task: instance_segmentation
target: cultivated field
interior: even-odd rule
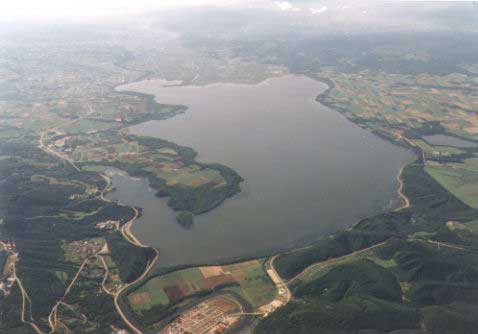
[[[428,174],[435,178],[441,185],[459,199],[471,207],[478,208],[478,159],[473,158],[471,159],[467,159],[462,163],[432,164],[427,165],[425,168]]]
[[[476,81],[471,77],[456,73],[442,76],[429,74],[422,74],[415,76],[400,74],[371,73],[366,71],[358,73],[338,73],[333,70],[324,70],[318,75],[329,79],[334,83],[335,87],[329,96],[325,98],[325,102],[341,109],[346,116],[375,130],[378,123],[386,127],[419,128],[428,122],[434,121],[439,123],[447,132],[464,138],[475,139],[478,135],[478,121],[477,117],[478,103],[478,96],[469,93],[476,89]]]
[[[421,139],[417,139],[419,140],[414,140],[414,143],[423,150],[426,156],[429,157],[433,158],[438,157],[451,157],[461,155],[466,153],[466,151],[458,148],[446,146],[433,146],[429,144],[425,141]]]
[[[275,286],[263,268],[263,261],[256,260],[246,262],[222,266],[195,267],[177,271],[161,276],[155,277],[129,295],[128,299],[132,309],[139,314],[144,311],[160,305],[167,306],[177,303],[187,298],[204,292],[218,290],[224,287],[224,290],[236,292],[254,307],[258,307],[271,301],[276,296],[276,290]]]

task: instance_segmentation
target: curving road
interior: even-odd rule
[[[361,250],[350,253],[346,255],[335,258],[332,258],[328,260],[321,262],[316,263],[311,265],[295,276],[287,281],[287,285],[289,285],[303,276],[308,274],[310,271],[324,267],[332,263],[341,261],[345,259],[359,255],[367,252],[371,250],[379,247],[384,245],[389,242],[387,241],[380,243]]]
[[[281,277],[276,270],[274,266],[274,262],[279,255],[274,255],[270,260],[265,263],[265,269],[269,276],[276,286],[279,293],[279,298],[283,302],[283,306],[284,305],[288,303],[292,297],[292,295],[287,285],[287,284]],[[283,295],[279,292],[283,291]]]
[[[46,334],[41,331],[39,327],[34,323],[30,312],[30,321],[25,320],[25,316],[26,302],[29,302],[31,308],[31,300],[28,295],[16,273],[16,265],[14,260],[12,263],[12,278],[17,284],[21,292],[22,300],[21,321],[26,324],[30,325],[37,334]],[[0,244],[6,252],[10,254],[10,256],[16,256],[14,252],[7,249],[6,244],[0,240]]]
[[[150,262],[141,276],[133,282],[126,284],[118,290],[118,292],[114,294],[104,288],[105,292],[113,296],[115,306],[119,314],[123,320],[135,334],[142,334],[142,331],[132,324],[123,311],[118,301],[122,293],[130,287],[145,278],[151,270],[159,257],[159,250],[152,248],[156,254],[154,258]],[[82,170],[77,166],[73,160],[66,156],[57,152],[46,145],[45,146],[44,140],[45,136],[48,131],[52,131],[59,127],[75,123],[82,119],[84,117],[80,117],[76,119],[60,125],[47,129],[40,133],[39,144],[39,148],[48,154],[66,162],[78,171]],[[150,248],[150,247],[142,244],[130,231],[131,227],[139,216],[139,212],[137,208],[132,208],[134,211],[134,216],[120,228],[120,230],[124,238],[133,245],[144,248]],[[104,197],[105,192],[109,190],[111,183],[110,178],[104,174],[100,174],[106,181],[105,187],[100,192],[99,198],[104,201],[111,202],[111,201]],[[62,302],[60,299],[55,305],[50,313],[48,319],[51,330],[51,334],[55,329],[54,323],[52,319],[55,314],[56,318],[56,310]],[[86,258],[83,262],[79,270],[65,292],[64,296],[66,296],[75,282],[78,276],[83,269],[86,262],[89,258]],[[24,299],[22,314],[22,321],[24,321],[24,312],[25,298],[29,299],[21,284],[20,280],[17,279]],[[33,323],[27,322],[33,327],[38,334],[45,334]],[[94,112],[90,107],[90,112],[87,116]],[[109,270],[105,270],[105,275],[108,275]],[[106,280],[106,277],[103,281],[103,284]],[[93,257],[98,255],[97,253]]]

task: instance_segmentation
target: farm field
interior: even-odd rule
[[[170,196],[168,204],[175,210],[189,212],[193,214],[203,213],[219,205],[222,201],[238,192],[242,178],[230,168],[217,164],[202,164],[195,161],[196,152],[192,148],[185,147],[160,139],[129,135],[127,129],[104,129],[100,131],[88,131],[84,131],[66,133],[58,129],[51,130],[45,140],[49,149],[67,158],[83,170],[103,172],[105,167],[115,167],[127,172],[131,176],[148,178],[151,187],[157,191],[157,196]],[[92,121],[86,120],[80,120],[80,122],[70,122],[70,126],[82,126]]]
[[[407,129],[417,129],[429,122],[436,122],[449,133],[467,139],[475,139],[478,134],[477,119],[478,97],[470,92],[477,87],[473,78],[465,75],[455,73],[447,75],[425,74],[410,76],[399,74],[374,73],[365,71],[356,74],[348,73],[338,73],[331,69],[325,69],[318,73],[320,77],[328,78],[334,87],[330,94],[323,98],[323,102],[343,112],[347,117],[368,128],[374,129],[381,125],[393,131],[395,127]]]
[[[173,272],[162,276],[154,277],[138,289],[129,294],[128,300],[132,309],[139,314],[152,308],[158,306],[169,306],[181,301],[186,298],[202,292],[217,290],[221,289],[235,292],[242,297],[255,308],[267,303],[274,299],[276,292],[275,286],[263,268],[263,260],[253,260],[251,261],[221,266],[211,266],[190,268]]]
[[[184,149],[180,152],[166,142],[153,147],[131,136],[125,136],[112,132],[87,133],[83,134],[63,135],[56,136],[52,142],[51,147],[58,151],[68,155],[76,162],[82,164],[102,163],[106,165],[111,164],[121,164],[134,165],[148,173],[165,180],[168,186],[178,186],[197,187],[208,183],[223,187],[227,183],[217,170],[202,167],[196,164],[190,164],[189,158],[194,153]],[[84,124],[75,123],[80,127]]]
[[[433,146],[429,144],[426,141],[419,139],[414,141],[415,144],[422,149],[427,157],[448,157],[457,156],[461,155],[466,154],[466,151],[458,148],[447,146]]]
[[[85,119],[80,120],[64,126],[60,126],[58,129],[61,131],[68,133],[94,133],[99,131],[103,131],[111,128],[119,126],[119,124],[112,122],[104,121],[100,121]]]
[[[434,178],[445,188],[464,203],[473,208],[478,208],[478,159],[473,158],[471,159],[467,159],[462,163],[430,164],[425,167],[426,172]]]

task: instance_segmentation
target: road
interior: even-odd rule
[[[16,259],[12,263],[12,278],[17,284],[21,292],[22,297],[22,301],[21,320],[22,322],[31,326],[37,334],[46,334],[41,331],[39,327],[34,323],[30,313],[30,321],[25,320],[26,303],[28,300],[31,309],[31,300],[28,295],[16,273]],[[16,256],[14,252],[7,249],[6,244],[0,240],[0,244],[6,252],[10,254],[10,256]]]
[[[131,227],[139,216],[139,211],[136,207],[132,207],[134,214],[133,218],[121,226],[120,230],[123,235],[123,237],[131,243],[139,247],[148,248],[150,247],[143,244],[135,237],[131,231]],[[108,192],[111,186],[111,178],[105,174],[101,174],[106,183],[105,187],[101,190],[100,195],[101,200],[108,202],[112,202],[104,196]]]
[[[303,276],[307,275],[310,271],[324,267],[332,263],[341,261],[345,259],[365,253],[371,250],[379,247],[384,245],[389,242],[387,241],[380,243],[364,249],[345,255],[340,257],[334,258],[321,262],[313,264],[305,269],[300,273],[291,279],[287,281],[287,285],[289,285]],[[417,239],[417,241],[421,241],[433,244],[438,246],[436,247],[445,247],[465,251],[470,251],[477,252],[477,250],[469,248],[464,246],[447,243],[445,243],[430,239]],[[276,255],[274,258],[278,256]]]
[[[61,124],[52,127],[40,132],[39,144],[39,148],[48,154],[57,158],[65,161],[71,165],[75,170],[80,171],[80,169],[74,162],[74,161],[67,156],[59,153],[45,145],[44,140],[45,135],[49,132],[65,126],[71,125],[83,119],[92,115],[95,111],[88,103],[89,112],[85,115]]]
[[[310,271],[322,268],[327,266],[332,263],[341,261],[345,259],[359,255],[367,252],[371,250],[382,246],[386,244],[389,241],[385,241],[385,242],[380,243],[364,249],[339,257],[330,259],[325,261],[316,263],[311,265],[305,269],[303,271],[287,281],[287,285],[289,285],[303,276],[307,275]]]
[[[79,268],[79,269],[68,286],[67,287],[62,297],[54,306],[50,312],[49,317],[48,315],[48,320],[50,328],[51,328],[50,333],[54,333],[56,328],[55,327],[55,323],[57,322],[52,320],[53,316],[56,320],[58,306],[63,303],[63,301],[67,296],[75,283],[84,267],[89,259],[89,257],[84,259]]]
[[[281,277],[276,270],[274,266],[274,262],[279,255],[274,255],[270,260],[265,263],[265,267],[266,271],[276,286],[278,291],[284,291],[284,293],[283,297],[281,297],[283,300],[284,305],[288,303],[291,299],[292,295],[286,283]]]
[[[155,252],[155,257],[150,262],[141,276],[134,281],[121,287],[115,294],[111,292],[102,284],[105,292],[113,296],[115,307],[117,311],[123,320],[135,334],[142,334],[142,331],[132,324],[123,311],[119,302],[120,295],[130,287],[142,280],[147,276],[159,258],[160,253],[158,249],[147,246],[141,243],[131,232],[131,227],[139,216],[139,210],[133,206],[134,216],[130,220],[121,226],[120,230],[124,238],[133,245],[144,248],[152,248]],[[107,175],[101,174],[105,181],[105,186],[100,193],[100,197],[103,201],[110,202],[110,200],[105,197],[105,193],[110,189],[111,183],[111,179]],[[104,265],[107,270],[105,272],[105,277],[102,283],[106,282],[106,279],[109,272],[103,258],[100,256]]]
[[[102,263],[105,270],[104,278],[103,279],[101,284],[104,291],[108,294],[114,297],[115,295],[115,293],[108,290],[106,286],[106,282],[108,278],[109,274],[109,269],[102,255],[98,255],[97,257],[99,258]]]
[[[478,252],[476,251],[478,250],[470,248],[462,246],[449,243],[445,243],[434,240],[428,239],[424,240],[425,241],[432,244],[437,245],[438,248],[443,247],[450,248],[458,250],[474,252]]]
[[[156,262],[159,257],[159,251],[153,248],[156,253],[155,257],[149,264],[146,269],[141,276],[134,281],[128,284],[126,284],[121,288],[118,291],[114,296],[114,303],[117,310],[119,314],[123,320],[130,328],[135,334],[142,334],[142,331],[132,324],[126,316],[121,308],[121,306],[119,303],[119,299],[122,293],[132,286],[144,279],[149,273],[154,266]]]
[[[135,326],[129,320],[124,313],[118,301],[122,293],[128,289],[131,286],[137,283],[146,277],[154,266],[159,256],[159,250],[152,248],[156,254],[154,258],[150,262],[141,276],[133,282],[126,284],[116,293],[112,293],[103,287],[104,291],[113,296],[115,306],[119,314],[125,322],[135,334],[142,334],[142,332]],[[80,171],[80,169],[73,160],[66,156],[57,152],[46,145],[45,144],[45,137],[48,132],[57,129],[58,127],[73,124],[84,117],[80,117],[76,119],[63,124],[52,127],[41,132],[39,140],[39,148],[48,154],[66,162],[72,166],[75,170]],[[131,232],[131,227],[139,216],[139,212],[137,208],[132,208],[134,211],[134,215],[128,222],[121,226],[120,230],[123,236],[127,241],[136,246],[146,248],[150,248],[147,246],[142,244]],[[111,202],[104,195],[110,189],[111,181],[107,175],[101,174],[101,176],[105,179],[106,183],[105,187],[100,192],[100,199],[107,202]],[[52,319],[54,314],[56,317],[56,311],[62,300],[60,300],[55,305],[48,318],[50,326],[53,332],[55,327]],[[65,296],[67,295],[85,264],[87,259],[85,259],[77,273],[65,292]],[[33,322],[31,326],[39,330],[36,333],[43,334]],[[94,112],[94,110],[90,108],[90,112],[87,116]],[[108,275],[109,271],[107,269],[104,274]],[[106,280],[107,275],[104,277],[103,284]],[[23,295],[23,287],[21,287]],[[97,256],[98,254],[93,255]]]
[[[52,156],[60,159],[65,161],[72,166],[75,170],[80,171],[80,169],[74,162],[74,161],[67,157],[57,152],[45,145],[44,141],[44,137],[46,133],[51,130],[45,130],[45,131],[41,133],[39,141],[39,148],[45,152],[46,153]]]
[[[75,123],[83,119],[85,117],[81,116],[77,118],[59,125],[57,125],[40,132],[39,143],[39,148],[48,154],[61,160],[65,161],[72,166],[75,170],[80,171],[80,168],[75,164],[73,160],[68,157],[64,155],[59,153],[45,145],[44,140],[45,135],[49,132],[53,131],[62,126],[67,126]],[[90,112],[85,116],[87,116],[91,115],[94,111],[90,106]]]

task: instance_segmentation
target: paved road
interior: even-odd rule
[[[389,241],[385,241],[385,242],[380,243],[364,249],[339,257],[330,259],[325,261],[316,263],[311,265],[298,274],[294,277],[287,281],[287,285],[289,285],[295,281],[308,274],[310,271],[322,268],[332,263],[341,261],[345,259],[359,255],[381,246],[382,246],[388,242]]]
[[[133,282],[125,285],[115,294],[113,296],[115,306],[119,314],[125,322],[135,334],[142,334],[142,331],[132,324],[130,320],[126,316],[123,311],[118,300],[122,293],[130,287],[146,277],[153,267],[159,257],[159,251],[153,248],[156,253],[155,257],[149,264],[141,276]],[[84,117],[79,117],[79,118],[58,126],[53,127],[42,132],[39,139],[39,148],[48,154],[58,158],[70,164],[75,170],[80,171],[80,168],[68,157],[55,151],[44,144],[44,137],[48,131],[52,131],[60,126],[72,124],[78,121]],[[131,233],[130,229],[132,225],[136,220],[139,215],[139,211],[135,208],[133,208],[135,214],[128,222],[121,227],[121,232],[126,240],[137,246],[147,248]],[[52,318],[56,314],[56,310],[61,301],[60,299],[54,306],[48,318],[50,326],[53,332],[55,328]],[[106,182],[106,186],[100,192],[100,198],[105,201],[109,201],[104,196],[105,191],[110,188],[111,180],[106,176],[101,174]],[[64,296],[66,296],[83,268],[86,261],[86,259],[82,264],[77,274],[67,289]],[[30,323],[37,332],[39,334],[43,334],[34,323]],[[23,288],[19,280],[18,281],[23,294]],[[90,107],[90,114],[93,113],[93,111]],[[111,294],[106,289],[105,292]],[[22,312],[22,318],[24,313]]]
[[[265,267],[266,271],[276,286],[278,291],[284,291],[284,292],[283,296],[280,296],[281,300],[283,301],[284,305],[288,303],[292,297],[292,295],[286,283],[280,276],[276,270],[274,266],[274,262],[279,255],[274,255],[270,260],[265,263]]]

